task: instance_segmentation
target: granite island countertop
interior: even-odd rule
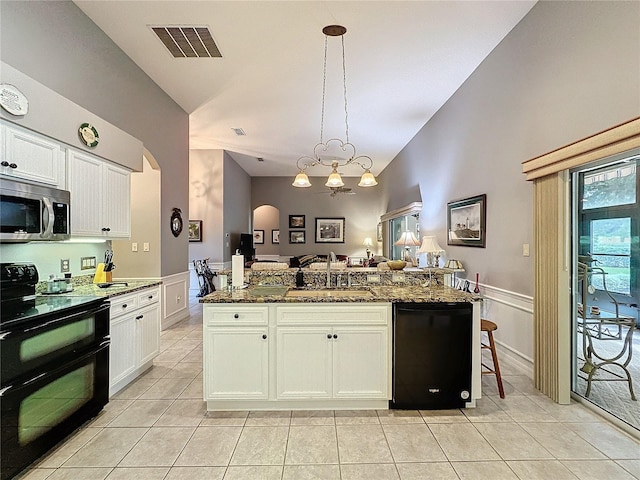
[[[297,289],[293,287],[279,286],[281,290],[296,290],[296,296],[286,296],[286,293],[264,294],[255,294],[260,289],[268,290],[268,288],[277,286],[252,286],[240,289],[217,291],[205,296],[200,299],[200,303],[322,303],[345,302],[359,303],[382,302],[432,303],[441,302],[449,303],[454,302],[473,302],[482,300],[481,295],[466,292],[442,285],[430,286],[370,286],[364,286],[328,289],[341,293],[337,296],[317,296],[313,292],[320,289]],[[371,295],[359,295],[362,290],[370,291]],[[346,292],[355,291],[353,296],[349,296]],[[310,292],[308,296],[304,295],[305,290]]]

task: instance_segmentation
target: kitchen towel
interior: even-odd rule
[[[232,287],[239,287],[243,286],[244,282],[244,255],[233,254],[232,259]]]

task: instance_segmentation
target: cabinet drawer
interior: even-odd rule
[[[203,311],[203,318],[205,325],[268,325],[268,307],[257,307],[237,305],[230,306],[224,305],[223,306],[214,304],[205,305]]]
[[[138,294],[138,305],[141,307],[155,303],[159,302],[159,297],[160,291],[158,288],[154,288],[143,291]]]
[[[138,307],[138,299],[137,295],[127,295],[123,296],[118,296],[110,299],[110,315],[111,319],[124,315],[137,309]]]
[[[366,304],[361,303],[352,305],[342,303],[330,305],[310,304],[277,306],[277,325],[331,325],[350,324],[387,325],[391,318],[391,305],[386,303]]]

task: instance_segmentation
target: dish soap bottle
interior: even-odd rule
[[[300,266],[296,274],[296,288],[300,288],[304,287],[304,278],[303,273],[301,268]]]

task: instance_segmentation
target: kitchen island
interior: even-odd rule
[[[480,393],[480,296],[439,285],[379,286],[361,285],[357,287],[328,289],[324,288],[297,289],[283,285],[252,285],[247,288],[217,291],[199,300],[203,304],[204,396],[208,410],[351,409],[387,409],[392,395],[393,303],[471,303],[473,307],[472,334],[472,391],[467,406],[473,406]]]

